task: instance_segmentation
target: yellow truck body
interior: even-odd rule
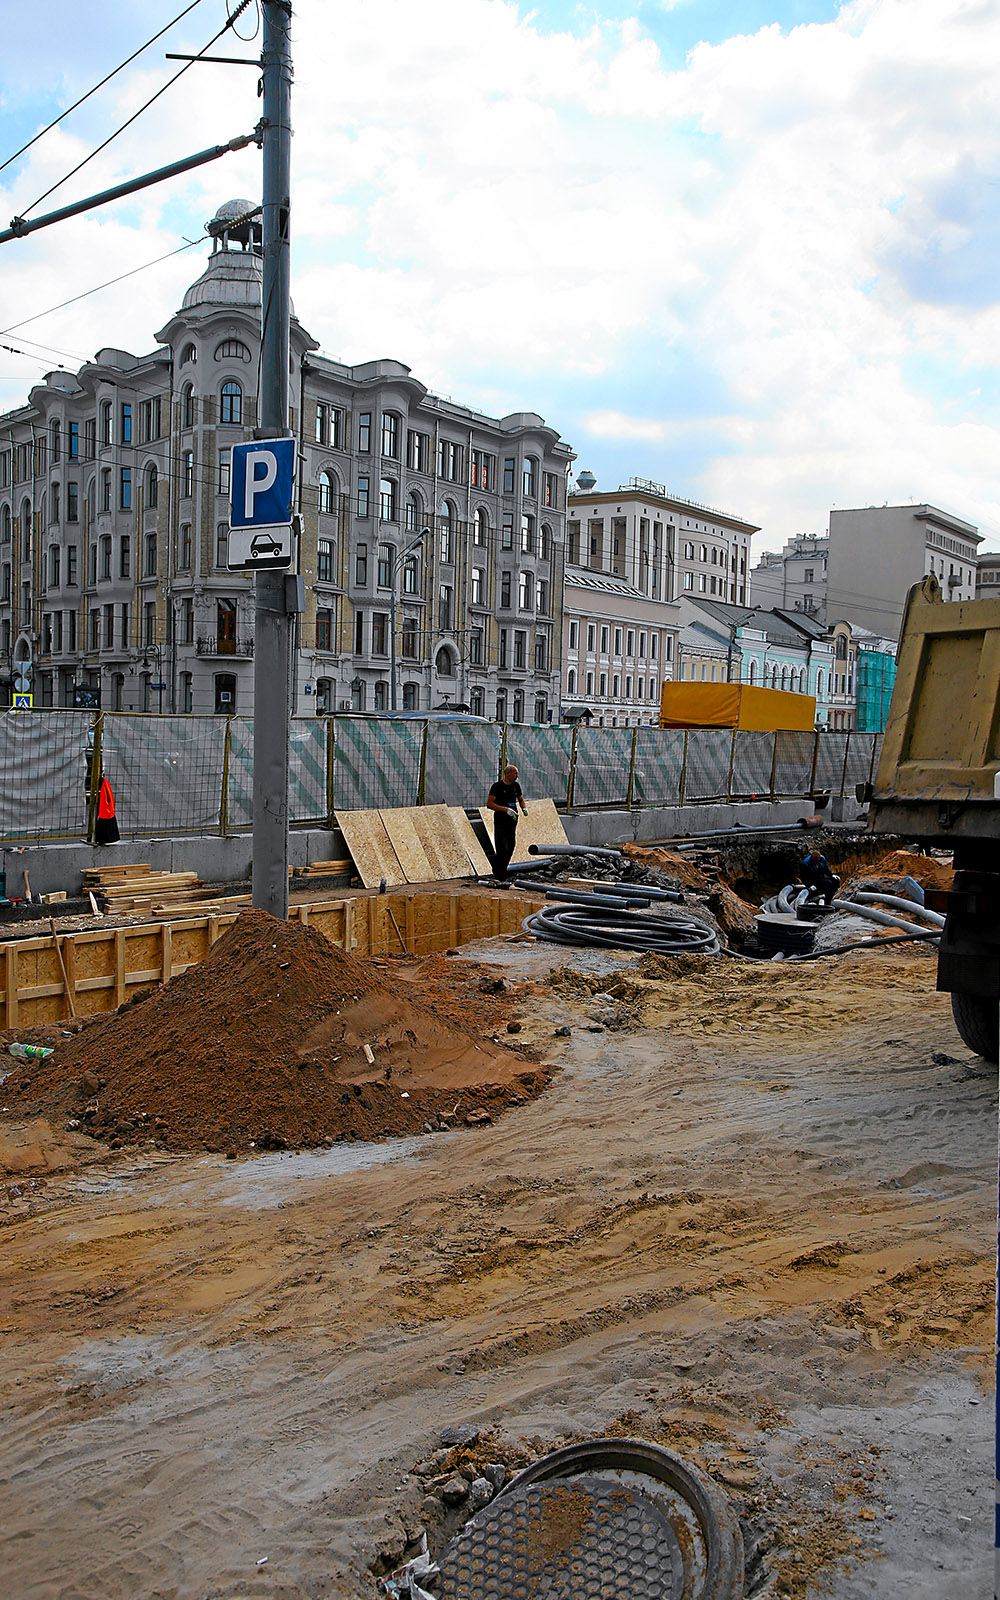
[[[660,727],[676,729],[727,728],[751,731],[814,731],[816,698],[808,695],[741,684],[672,681],[662,684]]]

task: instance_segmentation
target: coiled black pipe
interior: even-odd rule
[[[713,954],[719,951],[719,943],[714,930],[702,923],[670,916],[651,915],[624,909],[559,904],[544,907],[525,918],[522,924],[524,930],[543,940],[569,945],[651,951],[666,955],[689,953]]]

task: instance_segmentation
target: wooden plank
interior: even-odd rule
[[[6,956],[6,984],[7,1006],[6,1027],[11,1028],[18,1026],[18,976],[17,972],[18,952],[18,945],[12,941],[7,945]]]
[[[530,844],[565,844],[569,843],[560,817],[551,798],[527,798],[528,816],[519,816],[514,855],[514,859],[527,859]],[[479,808],[479,813],[493,838],[493,815],[486,806]]]
[[[449,808],[442,804],[414,809],[414,825],[426,854],[436,870],[435,875],[438,879],[447,880],[469,876],[471,869],[466,852],[459,847]]]
[[[381,819],[377,811],[337,812],[337,820],[361,880],[366,887],[377,887],[384,876],[388,886],[405,883],[406,877]]]
[[[379,811],[379,815],[408,883],[432,882],[437,876],[420,841],[413,818],[421,808],[393,808]]]
[[[491,865],[476,835],[464,809],[459,807],[448,807],[459,848],[464,850],[468,858],[471,872],[476,875],[489,875],[492,871]]]
[[[119,929],[114,932],[115,966],[115,1002],[116,1008],[124,1003],[126,996],[125,934],[124,930]]]
[[[164,923],[160,928],[161,940],[161,981],[165,984],[169,982],[172,975],[172,928],[170,923]]]

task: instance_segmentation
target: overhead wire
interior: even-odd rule
[[[81,300],[132,277],[139,273],[189,250],[204,242],[210,235],[204,234],[165,254],[65,300],[43,311],[23,319],[0,330],[0,333],[11,333],[69,306]]]
[[[200,4],[203,0],[193,0],[179,14],[124,60],[76,101],[5,160],[0,165],[0,172],[3,171],[109,82]]]
[[[239,16],[254,0],[239,0],[236,11],[228,17],[222,28],[210,39],[193,60],[186,63],[119,127],[66,174],[19,213],[19,218],[23,219],[43,201],[66,183],[129,127],[194,65],[196,61],[232,27]]]

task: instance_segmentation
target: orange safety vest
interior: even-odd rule
[[[98,818],[103,820],[115,818],[115,805],[113,793],[109,782],[105,777],[102,781],[99,793],[98,812]]]

